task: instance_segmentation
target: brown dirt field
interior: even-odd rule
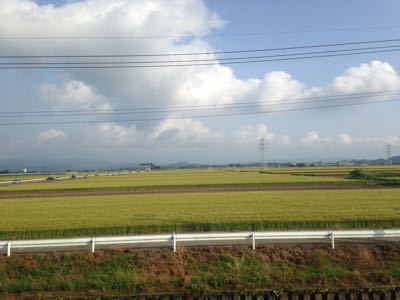
[[[348,184],[344,185],[338,184],[330,184],[306,185],[302,184],[294,185],[288,185],[257,186],[244,187],[242,186],[221,187],[187,188],[151,188],[141,189],[105,190],[85,191],[87,190],[65,191],[42,191],[34,192],[36,191],[18,192],[0,192],[0,199],[19,198],[46,197],[62,197],[85,196],[117,195],[136,194],[156,194],[195,193],[218,192],[232,192],[255,191],[296,191],[319,190],[341,190],[364,189],[371,189],[390,188],[390,186],[371,185],[363,184]]]

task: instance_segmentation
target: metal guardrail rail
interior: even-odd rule
[[[228,244],[233,243],[249,244],[255,250],[257,241],[262,242],[272,241],[281,242],[293,240],[299,240],[299,243],[312,240],[319,241],[330,241],[332,248],[335,249],[335,239],[347,239],[400,238],[400,230],[339,230],[335,231],[293,231],[261,232],[201,233],[179,233],[154,235],[121,236],[99,237],[79,238],[57,239],[33,240],[0,241],[0,251],[8,256],[14,251],[19,253],[30,252],[43,252],[51,250],[58,251],[81,250],[91,250],[92,253],[97,249],[104,249],[114,247],[125,247],[129,248],[148,247],[171,247],[175,252],[178,245],[197,245],[201,246],[214,245],[220,243]]]

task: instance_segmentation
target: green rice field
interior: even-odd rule
[[[0,199],[0,239],[98,235],[126,234],[158,232],[185,232],[236,230],[246,230],[348,228],[383,228],[400,227],[400,189],[381,189],[377,190],[345,190],[234,192],[127,195],[82,196],[15,199]]]
[[[136,189],[152,187],[192,187],[242,185],[248,186],[253,185],[278,184],[317,184],[336,183],[341,184],[352,183],[352,181],[341,177],[329,176],[300,176],[288,174],[263,173],[256,170],[248,171],[230,170],[188,170],[184,171],[170,171],[142,173],[124,175],[91,177],[86,179],[69,180],[58,182],[30,183],[16,185],[0,186],[0,192],[5,191],[21,191],[64,190],[128,189]]]

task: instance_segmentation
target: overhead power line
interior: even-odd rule
[[[286,47],[268,48],[254,49],[246,49],[223,51],[196,52],[174,53],[154,53],[150,54],[146,53],[117,54],[100,54],[78,55],[0,55],[0,58],[14,59],[23,58],[107,58],[114,57],[112,58],[125,57],[142,57],[175,56],[212,55],[227,54],[248,53],[259,52],[282,51],[304,49],[333,47],[344,46],[359,45],[372,44],[387,43],[400,42],[400,38],[393,39],[372,40],[364,41],[345,42],[337,43],[332,43],[320,44],[306,45]]]
[[[80,61],[76,62],[36,62],[32,61],[28,62],[0,62],[0,66],[5,66],[12,65],[10,66],[29,65],[39,66],[44,65],[104,65],[135,64],[146,64],[169,63],[183,63],[206,62],[233,61],[238,60],[246,60],[268,58],[286,57],[295,56],[307,55],[324,54],[332,53],[349,52],[369,50],[380,50],[393,49],[400,50],[400,44],[395,45],[357,48],[342,49],[319,51],[307,52],[293,53],[281,54],[269,55],[253,56],[231,57],[221,58],[199,59],[172,60],[132,61],[94,61],[84,62]]]
[[[160,110],[170,110],[190,108],[198,108],[209,107],[211,108],[242,105],[248,105],[253,104],[256,102],[261,104],[276,103],[296,102],[299,101],[335,99],[361,97],[391,96],[396,95],[400,93],[400,90],[389,90],[387,91],[368,92],[356,93],[352,93],[329,95],[316,96],[302,97],[288,98],[282,99],[271,99],[259,101],[251,101],[228,103],[203,104],[199,105],[177,105],[173,106],[151,107],[130,107],[110,109],[90,109],[68,110],[50,110],[28,111],[6,111],[0,112],[0,114],[24,114],[61,113],[69,113],[92,112],[104,112],[127,111],[139,111],[137,112]]]
[[[115,40],[122,39],[177,39],[190,38],[196,36],[193,34],[187,34],[183,35],[111,35],[97,36],[93,35],[71,36],[17,36],[19,35],[0,36],[0,40],[74,40],[78,39],[95,40],[106,40],[110,39]],[[287,31],[278,31],[256,32],[221,33],[213,33],[212,36],[205,36],[208,37],[252,37],[272,35],[293,34],[313,33],[328,32],[340,32],[353,31],[378,30],[399,29],[400,25],[393,25],[389,26],[378,26],[356,27],[329,28]]]
[[[385,97],[380,100],[384,100],[388,97],[399,95],[400,91],[393,91],[391,92],[365,93],[331,96],[326,96],[299,98],[291,100],[289,99],[284,99],[272,101],[271,100],[248,102],[242,102],[226,104],[221,104],[197,106],[191,106],[171,107],[142,109],[126,108],[111,110],[102,110],[58,111],[26,112],[0,112],[0,118],[26,118],[49,117],[63,117],[86,116],[98,116],[117,115],[166,113],[185,112],[191,112],[213,110],[230,110],[235,109],[258,108],[266,105],[270,106],[291,105],[306,104],[320,102],[325,102],[329,99],[331,101],[350,101],[362,97],[362,100],[373,98],[374,101],[378,97]]]
[[[99,120],[85,121],[65,121],[43,122],[20,122],[4,123],[0,123],[0,126],[6,126],[49,125],[56,125],[79,124],[87,124],[110,123],[133,123],[155,121],[169,120],[180,119],[191,119],[206,118],[225,117],[236,116],[265,114],[285,112],[301,111],[312,110],[320,110],[336,108],[341,107],[356,106],[375,103],[399,102],[400,99],[394,99],[390,100],[384,100],[352,103],[329,105],[308,107],[276,110],[262,111],[251,112],[233,113],[222,114],[202,115],[186,116],[178,117],[156,118],[132,119]]]
[[[347,53],[305,56],[289,57],[286,58],[268,59],[248,60],[244,61],[229,61],[202,63],[165,64],[157,65],[158,64],[138,65],[125,64],[123,65],[103,65],[99,64],[94,66],[92,65],[68,65],[46,66],[0,66],[0,69],[121,69],[144,68],[155,68],[178,67],[191,67],[200,66],[223,65],[230,65],[241,64],[256,63],[269,62],[286,61],[308,59],[323,58],[332,57],[347,56],[367,54],[395,52],[400,51],[400,47],[399,49],[382,50],[370,51]]]

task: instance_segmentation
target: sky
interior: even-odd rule
[[[271,161],[327,161],[385,157],[386,144],[391,144],[394,155],[400,154],[400,104],[394,95],[369,104],[328,109],[297,110],[305,105],[283,103],[289,100],[326,96],[323,105],[336,104],[329,96],[394,91],[400,90],[400,61],[398,52],[335,57],[246,64],[156,68],[118,69],[90,69],[0,70],[0,123],[43,122],[49,124],[37,125],[0,125],[0,169],[7,167],[10,162],[19,162],[18,167],[31,166],[37,161],[86,166],[132,164],[146,160],[161,164],[181,161],[214,164],[240,162],[253,162],[259,160],[258,140],[262,137],[267,141],[267,159]],[[342,0],[338,1],[235,1],[167,0],[163,1],[99,0],[58,1],[44,0],[1,0],[0,5],[0,55],[82,55],[136,53],[185,53],[274,48],[399,38],[400,24],[396,15],[400,8],[399,1]],[[175,106],[214,107],[218,105],[245,103],[257,104],[262,101],[261,114],[202,118],[198,115],[218,114],[218,109],[192,112],[172,111],[168,108]],[[47,115],[59,111],[105,110],[115,113],[127,108],[150,108],[170,110],[162,113],[123,114],[110,116],[88,115],[53,117]],[[46,111],[47,116],[22,118],[19,112]],[[56,122],[108,120],[104,123],[60,124]],[[209,54],[206,58],[220,60],[224,55]],[[295,111],[267,113],[288,108]],[[17,60],[2,58],[2,64]],[[128,36],[137,38],[98,38]],[[153,119],[144,123],[136,119]],[[357,102],[369,101],[360,97]],[[134,121],[121,122],[122,118]]]

